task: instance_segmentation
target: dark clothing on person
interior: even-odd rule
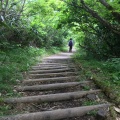
[[[68,45],[69,45],[69,52],[72,52],[73,42],[71,38]]]
[[[71,39],[69,42],[69,46],[73,46],[73,43]]]
[[[72,46],[69,46],[69,52],[72,52]]]

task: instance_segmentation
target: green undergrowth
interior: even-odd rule
[[[109,98],[110,98],[109,100],[118,105],[120,104],[120,58],[112,58],[106,61],[102,61],[96,60],[95,59],[86,57],[85,53],[81,52],[77,52],[74,56],[73,59],[80,72],[81,78],[83,77],[84,79],[89,80],[93,80],[98,86],[99,87],[103,90],[108,97]]]
[[[27,71],[29,70],[31,66],[35,64],[39,61],[39,62],[41,61],[43,57],[53,54],[57,53],[62,50],[59,48],[53,47],[52,49],[38,48],[30,47],[22,48],[17,47],[4,51],[0,51],[0,116],[3,115],[7,114],[9,107],[8,105],[3,104],[3,99],[7,97],[21,96],[19,92],[18,94],[15,89],[14,91],[14,85],[15,87],[17,83],[18,85],[18,82],[22,81],[26,72]]]

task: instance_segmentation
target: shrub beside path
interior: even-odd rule
[[[22,94],[22,97],[12,98],[6,98],[4,101],[5,104],[8,104],[12,106],[11,112],[9,116],[0,117],[0,120],[113,120],[113,116],[111,116],[111,104],[107,101],[106,97],[98,87],[90,80],[83,80],[79,75],[79,70],[76,69],[76,67],[72,61],[71,56],[74,53],[69,53],[65,52],[67,53],[62,53],[45,58],[42,63],[38,63],[36,66],[32,66],[31,70],[28,73],[28,78],[25,79],[20,85],[21,86],[16,87],[16,90]]]

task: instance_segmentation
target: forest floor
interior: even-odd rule
[[[104,93],[101,88],[97,85],[96,85],[93,79],[88,79],[83,75],[85,74],[81,74],[82,68],[78,66],[80,65],[74,64],[74,63],[71,58],[74,52],[73,53],[63,52],[65,53],[61,53],[44,58],[42,63],[38,63],[37,65],[31,67],[31,69],[26,75],[24,80],[16,86],[15,85],[15,90],[21,94],[22,95],[16,98],[7,98],[3,100],[4,104],[9,104],[10,108],[8,112],[9,117],[0,117],[0,120],[7,120],[5,119],[12,120],[119,120],[119,109],[120,108],[114,107],[115,106]]]

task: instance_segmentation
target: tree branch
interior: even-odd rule
[[[84,2],[84,0],[80,0],[80,1],[83,6],[83,8],[95,18],[106,27],[108,28],[115,33],[120,35],[120,28],[118,28],[114,26],[107,21],[97,14],[97,12],[96,12],[87,6]]]
[[[6,14],[7,5],[8,7],[9,0],[6,0],[5,9],[4,10]]]
[[[18,19],[20,19],[20,17],[23,11],[25,4],[26,0],[24,0],[23,3],[22,7],[18,15]]]
[[[103,5],[109,10],[111,10],[112,15],[116,18],[119,23],[120,21],[120,13],[114,11],[114,8],[104,0],[99,0],[99,2]]]

